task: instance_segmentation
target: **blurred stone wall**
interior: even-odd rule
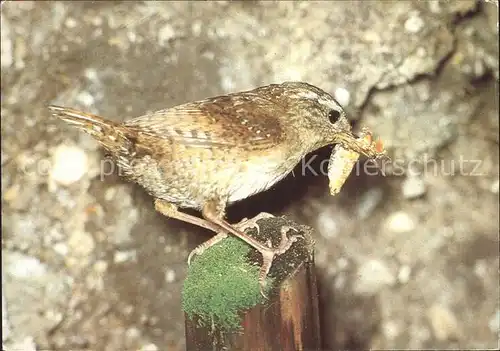
[[[184,346],[183,317],[179,302],[188,251],[212,234],[163,217],[153,210],[152,201],[139,187],[125,182],[114,174],[102,177],[102,153],[92,139],[50,117],[45,105],[55,103],[97,113],[118,121],[187,101],[287,80],[304,80],[326,90],[342,102],[356,126],[367,126],[384,140],[395,163],[372,176],[362,161],[339,196],[330,197],[326,176],[296,172],[269,191],[234,206],[229,214],[233,221],[263,211],[284,214],[315,228],[325,348],[492,348],[498,346],[500,312],[498,302],[498,193],[499,189],[498,54],[498,1],[332,1],[310,2],[272,1],[170,2],[31,2],[1,1],[1,121],[3,294],[2,298],[4,349],[182,350]],[[309,156],[315,166],[329,155],[328,149]]]

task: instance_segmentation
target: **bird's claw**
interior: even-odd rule
[[[275,257],[283,254],[299,239],[305,239],[303,235],[295,235],[288,237],[287,234],[289,230],[293,230],[299,232],[298,230],[292,227],[288,226],[283,226],[280,231],[281,233],[281,241],[278,247],[274,249],[270,247],[268,250],[261,252],[263,259],[263,263],[260,270],[259,277],[260,292],[262,296],[266,299],[268,298],[264,291],[266,284],[266,279],[272,265],[273,261]]]

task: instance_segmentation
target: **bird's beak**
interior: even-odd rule
[[[356,137],[352,132],[348,131],[337,133],[336,138],[336,142],[342,145],[346,149],[354,151],[364,155],[370,158],[379,158],[384,156],[385,152],[384,147],[382,142],[379,138],[374,142],[370,132],[365,129],[362,133],[362,137]]]

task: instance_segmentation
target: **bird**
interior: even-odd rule
[[[116,162],[124,178],[141,186],[153,197],[155,209],[163,215],[213,231],[216,235],[197,247],[189,254],[188,262],[229,235],[238,237],[262,254],[263,260],[259,275],[260,292],[264,295],[265,280],[275,257],[287,251],[300,235],[289,236],[283,232],[280,244],[273,248],[258,241],[245,233],[245,228],[258,227],[256,221],[268,215],[263,215],[231,225],[226,219],[226,208],[232,204],[268,189],[289,174],[305,155],[327,145],[339,144],[344,148],[372,158],[379,158],[383,153],[379,145],[361,140],[354,135],[344,109],[332,96],[323,90],[306,82],[284,82],[185,103],[119,122],[75,109],[54,105],[48,106],[52,114],[92,136]],[[185,208],[200,211],[201,217],[186,213]]]

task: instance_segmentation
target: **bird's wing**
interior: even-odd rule
[[[217,97],[182,105],[159,111],[126,121],[124,125],[147,135],[166,139],[174,143],[199,148],[231,148],[264,149],[272,147],[281,141],[284,137],[284,132],[277,116],[285,114],[284,107],[251,93],[241,94],[241,93]]]

